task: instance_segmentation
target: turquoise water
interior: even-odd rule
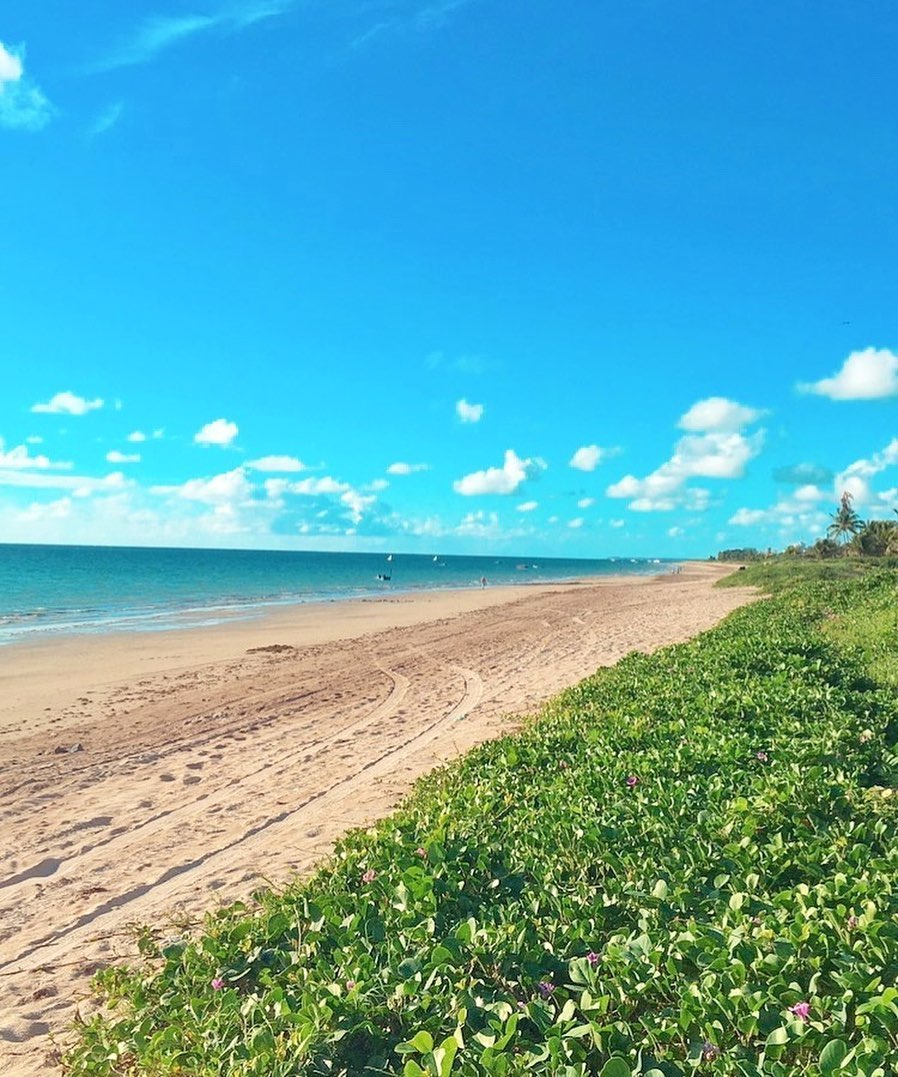
[[[214,624],[231,618],[256,616],[267,606],[374,596],[429,590],[479,587],[482,576],[492,585],[546,582],[619,573],[652,574],[669,570],[672,562],[642,559],[592,560],[394,554],[391,560],[380,554],[10,545],[0,545],[0,645],[65,633],[155,630]]]

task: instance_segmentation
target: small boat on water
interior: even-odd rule
[[[380,581],[387,582],[391,581],[392,575],[391,568],[390,571],[376,574],[376,579]],[[387,560],[390,564],[393,560],[393,555],[391,554],[387,556]]]

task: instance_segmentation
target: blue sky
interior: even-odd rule
[[[569,556],[704,556],[726,546],[778,546],[819,536],[841,490],[850,489],[863,516],[889,516],[898,504],[898,214],[894,208],[898,159],[898,8],[888,0],[780,3],[631,0],[168,0],[5,0],[0,16],[0,325],[0,540],[458,552],[494,551]]]

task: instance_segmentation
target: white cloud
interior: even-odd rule
[[[758,431],[751,436],[736,432],[717,431],[703,434],[688,434],[678,440],[671,458],[643,479],[628,474],[605,490],[609,497],[633,499],[629,507],[634,511],[668,511],[685,503],[690,508],[700,512],[707,506],[710,496],[707,490],[684,491],[683,487],[688,480],[695,477],[729,479],[741,477],[748,462],[759,454],[763,445],[764,431]]]
[[[39,131],[52,119],[55,110],[36,83],[26,76],[24,68],[24,49],[15,50],[0,43],[0,126],[15,129]]]
[[[312,477],[287,484],[287,490],[292,493],[307,496],[314,496],[342,494],[351,490],[349,483],[341,482],[329,476],[322,477]]]
[[[136,453],[132,454],[124,454],[117,450],[111,450],[106,455],[106,460],[111,463],[115,464],[138,463],[141,461],[141,455]]]
[[[214,32],[233,33],[245,29],[262,20],[281,14],[292,5],[292,0],[241,0],[216,12],[194,15],[152,16],[144,19],[132,37],[95,67],[99,71],[148,62],[167,49],[193,37]]]
[[[898,463],[898,438],[894,438],[885,448],[868,459],[864,458],[855,461],[835,476],[833,487],[834,496],[839,499],[844,491],[850,493],[856,504],[863,505],[873,501],[876,497],[871,488],[868,480],[890,467]]]
[[[625,520],[621,519],[613,519],[609,522],[611,527],[617,529],[623,528],[625,525]]]
[[[766,521],[768,517],[768,511],[756,509],[740,508],[729,519],[728,523],[732,525],[741,526],[753,526]]]
[[[38,444],[42,444],[45,438],[35,435],[27,436],[25,440],[27,444],[37,445]]]
[[[286,455],[268,455],[252,461],[248,461],[246,466],[255,470],[265,472],[300,472],[306,470],[306,466],[297,458]]]
[[[109,105],[100,112],[97,116],[87,132],[89,137],[94,138],[106,133],[110,130],[118,123],[122,116],[124,111],[124,103],[120,101]]]
[[[49,469],[35,468],[20,468],[0,469],[0,486],[39,489],[54,489],[71,491],[74,497],[86,497],[94,493],[124,488],[133,484],[120,472],[114,472],[102,478],[98,478],[50,473]]]
[[[484,410],[484,404],[472,404],[463,398],[456,402],[456,411],[459,418],[463,423],[477,423],[482,417]]]
[[[490,494],[506,495],[515,492],[522,483],[536,471],[545,469],[546,463],[539,458],[520,459],[514,451],[510,449],[505,452],[504,462],[501,468],[493,467],[467,475],[453,483],[453,489],[464,496],[472,496]]]
[[[127,435],[126,440],[132,443],[140,443],[148,440],[148,436],[143,431],[137,430]],[[164,428],[153,430],[151,436],[154,440],[158,440],[164,438]]]
[[[407,475],[430,470],[430,465],[423,463],[394,462],[387,467],[387,473],[394,475]]]
[[[739,430],[761,418],[762,412],[723,397],[710,397],[694,404],[680,419],[678,424],[680,428],[692,432],[733,432]]]
[[[591,497],[584,497],[578,500],[577,505],[579,508],[584,509],[591,507],[595,504],[595,499]]]
[[[7,83],[20,81],[24,68],[20,57],[9,50],[0,41],[0,91],[5,88]]]
[[[466,514],[455,530],[457,534],[470,537],[487,538],[495,539],[501,536],[501,529],[497,513],[493,512],[488,514],[480,510]]]
[[[346,491],[341,495],[340,500],[348,509],[348,516],[354,524],[360,523],[367,510],[376,503],[377,498],[373,495],[363,495],[351,489]]]
[[[73,464],[65,462],[52,462],[46,455],[40,454],[32,457],[26,445],[15,446],[7,451],[4,447],[4,441],[0,437],[0,468],[20,470],[34,469],[39,470],[70,470]]]
[[[794,492],[793,496],[796,501],[803,502],[815,502],[825,498],[829,495],[814,484],[807,484],[797,488]]]
[[[877,349],[869,347],[859,351],[854,351],[848,356],[839,372],[833,376],[811,383],[801,383],[798,387],[800,391],[822,395],[834,400],[856,400],[877,399],[898,395],[898,355],[888,349]]]
[[[194,442],[201,445],[226,447],[230,445],[239,433],[239,429],[236,423],[223,418],[219,418],[203,426],[194,436]]]
[[[538,506],[538,502],[534,500],[530,500],[520,504],[516,507],[518,512],[527,513],[535,510]]]
[[[390,483],[388,481],[382,478],[378,478],[366,484],[365,489],[375,492],[380,492],[390,487]]]
[[[104,401],[100,398],[89,400],[78,396],[69,391],[57,392],[47,403],[35,403],[30,410],[34,413],[68,414],[75,416],[82,416],[90,411],[99,409],[103,407]]]
[[[569,462],[569,466],[573,468],[591,473],[608,454],[609,450],[593,444],[577,448]]]
[[[195,478],[178,485],[154,486],[149,489],[152,494],[170,496],[211,505],[244,504],[252,499],[253,488],[241,466],[228,472],[222,473],[209,478]]]
[[[582,527],[585,521],[581,516],[576,518],[572,519],[568,522],[567,526],[572,529],[578,529]]]
[[[671,526],[667,531],[668,537],[674,538],[681,537],[685,533],[683,528],[678,526]]]

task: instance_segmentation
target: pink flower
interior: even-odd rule
[[[224,979],[220,977],[212,978],[211,986],[214,990],[218,991],[223,989],[225,985]]]
[[[858,925],[858,917],[853,914],[848,917],[847,922],[848,930],[852,931],[856,929]]]
[[[707,1041],[702,1045],[702,1061],[709,1062],[716,1060],[721,1055],[721,1049],[717,1046]]]
[[[596,967],[600,960],[600,956],[596,952],[590,951],[586,955],[586,959],[591,967]]]
[[[427,854],[426,850],[422,847],[418,847],[415,851],[415,855],[422,859],[426,858]]]
[[[366,884],[374,881],[377,877],[377,872],[373,869],[369,868],[369,869],[365,871],[361,877],[361,881]]]
[[[537,986],[542,999],[548,999],[555,990],[555,985],[548,981],[540,981]]]
[[[355,989],[356,985],[356,981],[349,979],[345,984],[347,991],[351,991]]]
[[[633,788],[638,785],[640,780],[639,777],[633,774],[629,774],[626,779],[626,784],[628,788]]]
[[[796,1004],[789,1008],[789,1012],[796,1016],[804,1022],[809,1021],[810,1003],[804,1001]]]
[[[767,763],[769,760],[769,754],[765,751],[761,750],[761,751],[756,752],[756,758],[759,762],[763,763]]]

